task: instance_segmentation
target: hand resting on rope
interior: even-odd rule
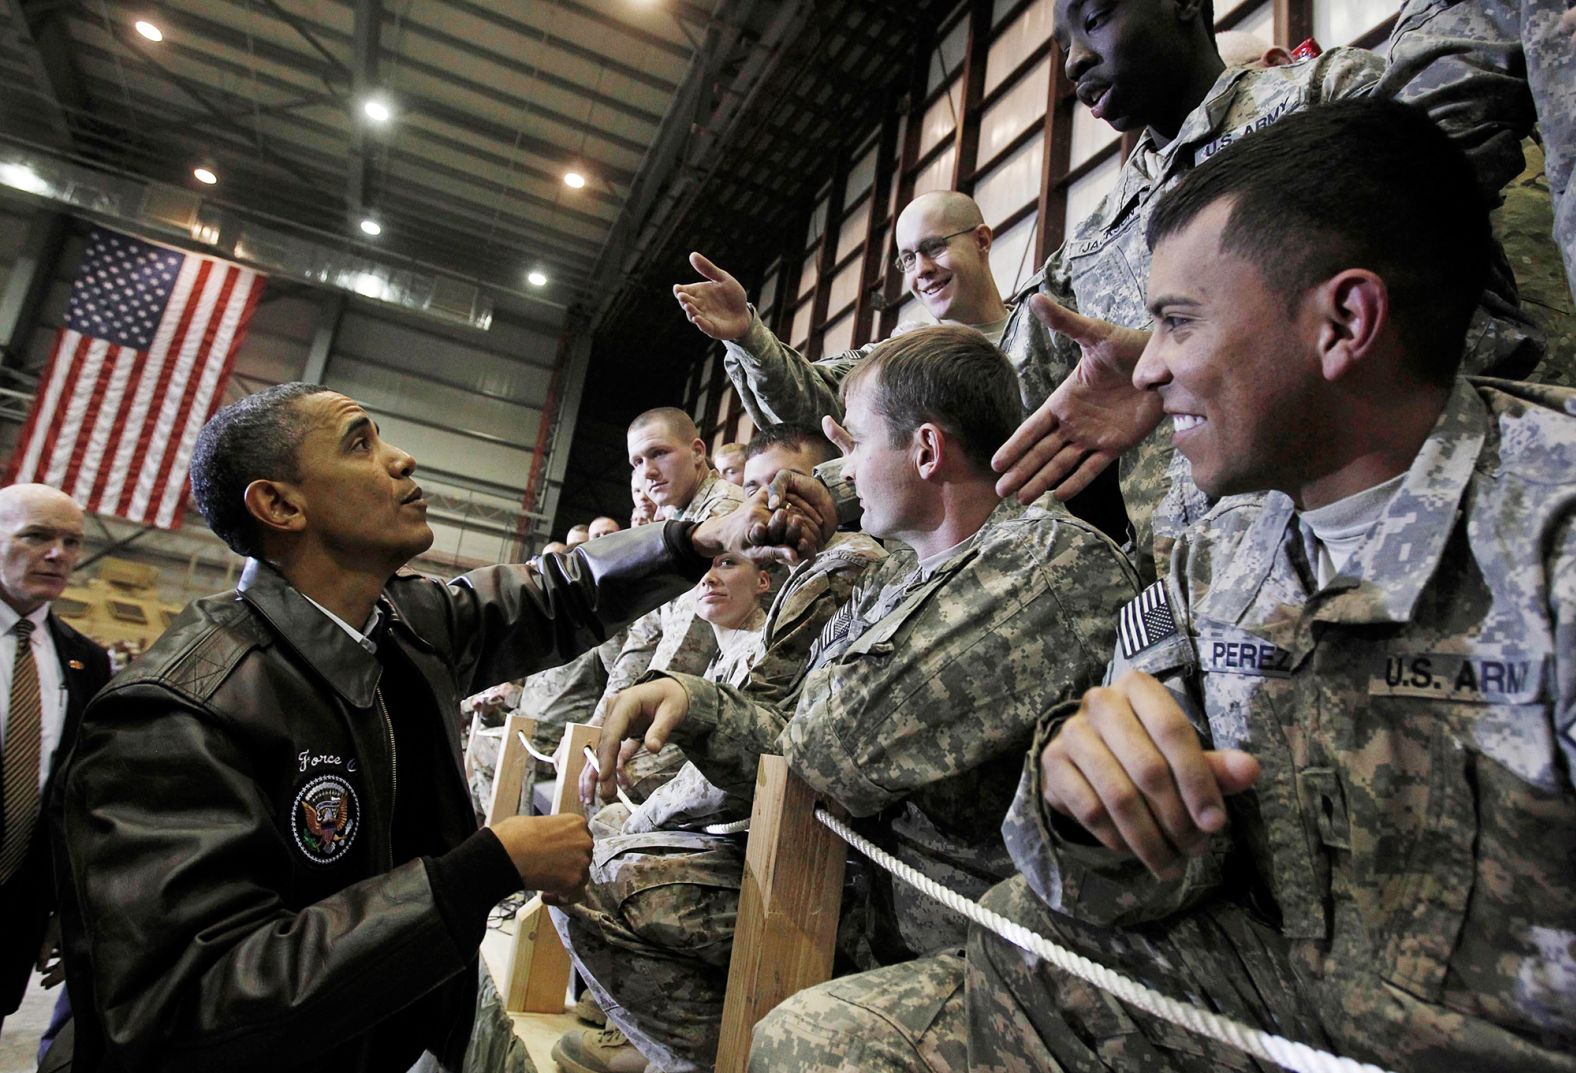
[[[641,683],[618,693],[606,706],[601,737],[597,749],[598,762],[601,772],[598,787],[604,801],[612,801],[616,795],[616,778],[622,774],[623,764],[643,745],[647,752],[654,754],[666,745],[673,731],[688,715],[689,695],[677,681],[664,677]]]

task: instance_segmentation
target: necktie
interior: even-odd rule
[[[36,663],[31,650],[30,637],[36,625],[29,619],[21,618],[15,627],[16,655],[11,683],[10,704],[1,768],[3,772],[3,832],[0,836],[0,883],[8,882],[19,868],[26,855],[40,810],[39,775],[42,718],[41,697]]]

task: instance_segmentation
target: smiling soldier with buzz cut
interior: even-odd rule
[[[1576,1071],[1576,442],[1576,391],[1460,377],[1464,339],[1492,258],[1489,221],[1466,156],[1418,110],[1390,102],[1349,100],[1306,110],[1212,158],[1161,199],[1147,227],[1155,332],[1136,367],[1135,383],[1175,417],[1174,442],[1217,507],[1178,541],[1167,574],[1112,616],[1118,639],[1102,686],[1044,711],[1002,834],[1020,874],[984,895],[985,908],[1163,994],[1247,1026],[1397,1073],[1473,1070]],[[1205,1073],[1279,1068],[1191,1028],[1198,1020],[1162,1018],[975,924],[963,959],[940,957],[811,989],[788,999],[755,1028],[751,1071]]]

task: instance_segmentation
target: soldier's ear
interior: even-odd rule
[[[243,496],[246,508],[265,532],[300,532],[306,528],[307,521],[303,501],[298,490],[288,483],[264,479],[260,479],[249,483]]]
[[[916,472],[921,479],[931,479],[940,475],[942,464],[947,451],[953,446],[939,427],[932,422],[924,422],[914,431],[912,456]]]
[[[1314,287],[1305,298],[1305,313],[1318,321],[1317,346],[1321,374],[1327,381],[1334,382],[1351,375],[1374,356],[1389,324],[1390,314],[1388,292],[1382,277],[1367,269],[1346,269]]]

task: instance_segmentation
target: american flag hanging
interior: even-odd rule
[[[178,526],[185,500],[190,456],[198,431],[220,404],[234,357],[266,279],[260,274],[223,261],[184,253],[97,227],[92,232],[49,363],[7,471],[7,481],[46,483],[67,492],[87,509],[162,528]]]

